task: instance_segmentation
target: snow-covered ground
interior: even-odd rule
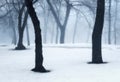
[[[44,45],[43,52],[44,50],[44,66],[48,69],[52,71],[48,73],[37,73],[30,71],[34,66],[34,47],[32,46],[27,49],[28,50],[19,51],[11,50],[15,47],[13,46],[0,46],[0,82],[120,82],[120,47],[118,46],[112,46],[104,45],[103,48],[103,57],[104,61],[109,62],[106,64],[87,64],[87,62],[91,61],[91,45],[87,44],[77,44],[75,45],[68,44],[64,45]]]

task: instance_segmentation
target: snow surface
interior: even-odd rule
[[[87,62],[91,61],[91,45],[89,44],[78,44],[74,45],[70,44],[67,44],[63,45],[44,45],[43,52],[44,50],[44,66],[52,72],[48,73],[37,73],[30,71],[34,66],[34,48],[35,47],[31,46],[26,50],[20,51],[11,50],[15,47],[13,46],[9,46],[1,45],[0,48],[0,82],[120,82],[120,47],[118,46],[112,46],[104,45],[103,48],[103,57],[104,61],[109,62],[106,64],[87,64]]]

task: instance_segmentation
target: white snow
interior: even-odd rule
[[[44,50],[44,66],[48,69],[52,71],[48,73],[37,73],[30,71],[34,66],[34,47],[32,46],[28,48],[28,50],[19,51],[11,50],[15,47],[13,46],[0,46],[0,82],[120,82],[120,47],[111,45],[112,46],[104,45],[103,48],[103,57],[104,61],[109,62],[106,64],[87,64],[87,62],[91,61],[91,45],[89,44],[67,44],[63,45],[44,45],[43,52]]]

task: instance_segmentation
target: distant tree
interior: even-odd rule
[[[70,0],[65,0],[66,5],[66,9],[65,16],[63,24],[61,22],[58,15],[57,16],[57,11],[56,13],[55,9],[51,3],[51,1],[50,0],[46,0],[49,6],[54,18],[55,18],[55,20],[60,30],[60,43],[64,43],[65,41],[65,36],[66,28],[68,20],[70,13],[72,5],[70,2]]]
[[[92,36],[92,63],[97,63],[95,64],[102,63],[103,63],[102,55],[101,46],[102,32],[104,23],[104,19],[105,5],[105,0],[97,0],[97,7],[96,16],[95,23]]]
[[[25,3],[23,1],[19,1],[16,3],[18,3],[17,7],[14,2],[13,5],[16,10],[17,10],[18,16],[18,29],[19,39],[17,45],[18,46],[14,49],[21,50],[26,49],[24,45],[23,44],[23,37],[25,28],[27,24],[28,14],[28,13],[25,9]]]
[[[108,44],[111,44],[111,24],[112,26],[111,21],[112,23],[111,17],[112,19],[111,12],[111,8],[112,0],[109,0],[109,8],[108,12],[109,16],[108,22],[109,22],[108,35]]]
[[[117,44],[117,26],[116,23],[117,25],[118,15],[118,3],[119,5],[118,1],[120,0],[115,0],[115,15],[114,28],[114,44]]]
[[[48,38],[47,40],[48,28],[49,22],[50,10],[46,2],[46,0],[43,0],[39,1],[40,8],[42,9],[43,15],[44,16],[42,16],[44,20],[44,24],[42,25],[44,25],[43,30],[43,43],[47,43]]]
[[[1,29],[3,29],[11,31],[10,35],[12,38],[12,44],[16,45],[17,43],[17,38],[15,26],[15,19],[16,21],[15,16],[16,18],[15,14],[14,9],[12,5],[11,0],[1,0],[0,3],[1,1],[0,6],[0,22],[4,22],[2,24],[4,25],[9,28],[5,28],[5,27]],[[0,26],[4,27],[2,25]]]
[[[44,72],[42,73],[46,72],[50,72],[44,68],[43,63],[43,59],[42,46],[42,38],[41,34],[40,23],[36,14],[35,10],[33,6],[32,0],[25,0],[25,3],[29,14],[33,23],[35,34],[35,68],[31,70],[33,71],[36,72]]]

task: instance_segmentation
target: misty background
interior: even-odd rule
[[[68,19],[66,26],[65,34],[64,43],[91,43],[91,40],[94,23],[96,11],[96,1],[98,0],[69,0],[69,3],[72,4],[72,7],[71,7]],[[21,9],[23,4],[23,0],[1,0],[0,3],[0,44],[4,45],[9,44],[17,44],[19,39],[19,27],[18,29],[19,23],[18,24],[19,20],[20,9]],[[46,1],[47,0],[37,0],[34,4],[35,9],[37,13],[37,15],[40,21],[42,31],[42,35],[43,43],[46,44],[59,44],[60,42],[60,34],[62,33],[55,19],[50,7]],[[102,42],[105,44],[115,44],[119,45],[120,43],[120,27],[119,29],[120,23],[119,24],[120,18],[120,5],[119,0],[106,0],[106,4],[104,28],[102,38]],[[61,24],[64,23],[65,17],[66,15],[67,5],[65,1],[66,0],[51,0],[51,3],[58,17]],[[34,43],[34,31],[33,26],[31,20],[28,15],[26,26],[25,24],[25,27],[23,39],[23,44],[25,45],[29,45]],[[26,8],[24,8],[23,14],[21,17],[23,24],[26,10]]]

